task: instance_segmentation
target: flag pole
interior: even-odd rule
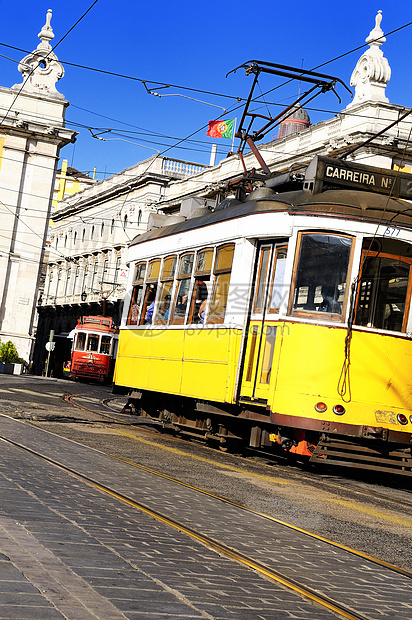
[[[232,142],[232,149],[231,147],[232,153],[234,150],[234,140],[236,132],[237,117],[235,117],[234,126],[233,125]]]

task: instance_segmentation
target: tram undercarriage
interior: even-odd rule
[[[225,405],[164,394],[133,391],[122,413],[138,414],[160,422],[162,429],[193,439],[204,441],[224,451],[241,450],[247,448],[253,448],[277,455],[282,454],[290,460],[326,466],[335,466],[383,472],[412,477],[412,450],[410,445],[388,441],[388,434],[369,427],[354,427],[352,433],[342,434],[326,432],[320,429],[299,428],[273,423],[269,412],[262,413],[262,408],[244,407],[237,405]],[[302,419],[298,417],[297,422],[301,427]],[[290,424],[291,416],[284,416]]]

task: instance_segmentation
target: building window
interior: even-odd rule
[[[88,268],[89,266],[87,262],[84,266],[83,276],[82,283],[81,292],[85,291],[87,277],[88,275]]]
[[[58,267],[57,284],[56,282],[55,299],[57,300],[62,274],[62,269]]]
[[[115,220],[113,219],[112,218],[111,225],[110,233],[113,234],[115,226]]]
[[[90,237],[92,241],[94,237],[94,233],[95,229],[94,224],[91,228],[91,235]]]
[[[82,236],[82,243],[84,243],[85,239],[86,229],[83,229]]]
[[[101,225],[100,236],[103,237],[104,229],[104,223],[103,221]]]
[[[141,223],[142,216],[142,212],[140,209],[138,213],[137,225],[139,226]]]
[[[115,272],[114,282],[117,283],[118,283],[120,271],[121,263],[121,256],[118,256],[116,259]]]
[[[103,282],[107,282],[108,278],[108,269],[109,261],[106,259],[103,264],[102,281]]]
[[[76,266],[75,275],[73,289],[73,295],[75,295],[78,291],[78,285],[79,281],[80,269],[79,265]]]
[[[126,229],[128,221],[128,218],[127,213],[124,217],[123,226],[124,230]]]
[[[99,264],[97,260],[96,260],[93,265],[93,269],[91,282],[90,287],[90,291],[93,295],[94,291],[94,286],[96,278],[98,272]]]
[[[76,245],[77,237],[77,231],[74,232],[73,244],[74,246]]]
[[[50,269],[49,274],[49,279],[47,288],[46,299],[46,301],[50,294],[53,278],[53,269]]]
[[[66,297],[69,289],[69,287],[71,276],[71,268],[70,266],[67,270],[67,274],[65,286],[64,293],[64,297]]]

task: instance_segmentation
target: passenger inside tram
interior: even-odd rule
[[[154,308],[155,304],[156,290],[155,288],[150,288],[147,297],[146,302],[145,325],[149,325],[152,324],[153,318]]]

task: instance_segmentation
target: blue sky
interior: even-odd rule
[[[241,117],[241,108],[235,98],[247,96],[253,79],[240,70],[226,78],[226,73],[250,59],[255,59],[311,69],[359,46],[363,48],[323,67],[318,70],[339,77],[349,85],[351,73],[363,50],[367,49],[365,39],[373,28],[377,11],[383,10],[382,28],[385,34],[412,21],[412,10],[401,10],[393,2],[349,1],[340,4],[322,1],[284,3],[263,0],[255,5],[249,0],[222,0],[218,2],[168,1],[147,2],[100,0],[57,48],[55,52],[60,60],[146,80],[149,89],[168,96],[158,97],[148,94],[141,82],[65,65],[66,75],[56,86],[71,104],[66,115],[67,125],[79,132],[76,144],[64,148],[61,153],[75,168],[87,172],[97,168],[97,179],[117,172],[160,151],[169,157],[207,164],[213,139],[207,137],[204,126],[224,111],[217,106],[227,109],[226,118]],[[73,0],[69,3],[20,0],[0,0],[2,20],[0,43],[32,52],[39,43],[37,35],[44,23],[47,9],[53,10],[52,25],[56,44],[91,5],[92,0]],[[391,102],[406,106],[412,106],[412,87],[410,77],[410,45],[412,30],[411,25],[389,36],[382,48],[392,70],[392,76],[386,91]],[[321,95],[311,104],[309,112],[312,122],[321,121],[344,109],[351,99],[343,87],[337,87],[342,103],[331,93]],[[6,88],[22,81],[16,64],[25,54],[0,44],[0,85]],[[266,97],[267,102],[288,105],[296,95],[299,87],[297,82],[281,86],[284,80],[274,76],[261,76],[260,85],[262,92],[278,87]],[[225,156],[231,145],[229,140],[218,140],[218,159]],[[88,126],[96,133],[109,129],[105,142],[92,138]],[[159,91],[157,81],[175,85]],[[275,129],[267,135],[266,142],[278,133]],[[196,92],[175,87],[180,86],[209,92]],[[270,106],[272,114],[280,110],[280,106]],[[183,139],[192,134],[190,141]],[[197,99],[212,105],[191,100]]]

